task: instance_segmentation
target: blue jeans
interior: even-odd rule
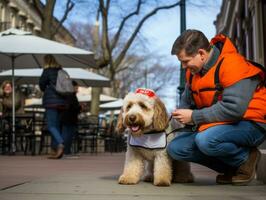
[[[66,125],[66,124],[62,126],[62,136],[64,140],[64,153],[67,154],[71,154],[71,148],[73,139],[77,129],[77,126],[75,125]]]
[[[61,135],[61,126],[59,114],[59,111],[56,109],[47,108],[46,111],[47,126],[48,130],[52,136],[53,141],[52,143],[52,147],[56,147],[60,144],[63,144],[64,142],[64,141]]]
[[[173,159],[178,160],[182,160],[186,161],[193,162],[203,165],[212,169],[218,172],[223,173],[229,170],[236,169],[247,160],[249,156],[249,152],[251,147],[255,147],[261,144],[264,140],[265,136],[252,122],[246,121],[242,121],[236,124],[224,125],[219,125],[209,128],[204,131],[198,133],[196,132],[186,132],[182,133],[173,139],[170,143],[167,148],[168,153]]]

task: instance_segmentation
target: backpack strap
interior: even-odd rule
[[[56,72],[55,80],[52,80],[50,77],[47,87],[52,88],[56,93],[56,83],[59,71],[63,69],[61,68],[55,68]]]
[[[224,59],[225,58],[222,58],[217,65],[215,72],[214,78],[215,90],[216,90],[212,104],[214,104],[218,101],[220,101],[222,97],[222,93],[224,89],[220,83],[219,72],[220,74],[220,68],[222,63]]]
[[[201,90],[200,91],[200,92],[205,91],[215,90],[215,93],[214,98],[212,104],[214,104],[218,101],[220,101],[222,97],[222,93],[224,89],[220,83],[219,72],[220,74],[220,68],[222,63],[224,59],[225,58],[222,58],[217,65],[214,76],[214,83],[215,87],[213,88],[205,88]],[[189,77],[189,88],[192,94],[197,92],[192,90],[191,87],[193,76],[190,72]],[[193,98],[193,95],[192,96]]]
[[[189,86],[188,84],[189,90],[190,90],[192,94],[197,94],[197,92],[192,90],[191,86],[193,78],[193,76],[190,72],[189,75],[189,82],[188,80]]]

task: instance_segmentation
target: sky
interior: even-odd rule
[[[166,85],[163,93],[159,94],[167,106],[168,111],[171,112],[176,106],[177,92],[177,88],[179,84],[179,63],[176,57],[171,55],[171,49],[172,45],[175,40],[180,34],[180,6],[169,10],[160,11],[154,16],[147,21],[145,23],[141,30],[141,34],[148,39],[148,46],[151,52],[156,52],[160,54],[163,58],[163,64],[176,65],[176,70],[173,74],[173,76],[176,76],[176,84],[172,85]],[[201,31],[206,35],[208,39],[211,39],[216,33],[214,22],[220,10],[222,0],[211,0],[207,1],[199,0],[187,0],[186,9],[186,29],[197,29]],[[74,9],[70,14],[70,18],[75,18],[75,21],[80,13]],[[194,4],[200,4],[204,3],[204,6],[199,6],[191,5],[190,1]],[[84,20],[84,16],[79,16],[80,20]]]
[[[164,11],[158,12],[158,14],[144,26],[144,30],[142,30],[142,34],[149,38],[152,45],[150,49],[158,51],[166,55],[170,62],[175,61],[175,57],[170,55],[171,48],[174,41],[180,34],[180,7],[175,8],[168,11]],[[201,31],[206,35],[209,40],[214,36],[216,32],[214,24],[216,17],[220,10],[221,0],[211,0],[208,2],[215,2],[215,8],[213,3],[209,8],[200,8],[187,4],[186,9],[186,29],[197,29]]]

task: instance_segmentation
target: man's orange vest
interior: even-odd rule
[[[188,69],[186,75],[186,80],[190,87],[197,109],[199,109],[212,106],[213,104],[222,99],[222,92],[223,88],[227,88],[241,80],[247,78],[258,75],[263,79],[265,79],[263,70],[255,66],[249,62],[237,52],[234,46],[228,38],[223,35],[218,35],[210,41],[212,45],[223,45],[220,55],[217,61],[213,67],[202,77],[198,74],[192,75]],[[249,104],[247,109],[243,117],[243,120],[250,120],[252,121],[266,123],[266,90],[265,86],[259,86],[256,90],[252,99]],[[208,128],[217,125],[222,124],[233,123],[230,121],[225,121],[221,122],[217,122],[204,124],[200,124],[198,128],[199,131],[202,131]],[[217,76],[219,80],[219,83],[216,82]]]

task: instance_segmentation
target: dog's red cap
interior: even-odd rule
[[[154,91],[150,89],[141,88],[137,88],[135,92],[136,93],[143,94],[147,96],[152,98],[155,97],[156,97],[156,95]]]

